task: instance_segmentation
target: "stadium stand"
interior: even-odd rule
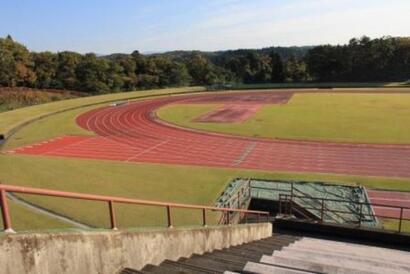
[[[358,186],[354,186],[339,184],[332,184],[321,182],[289,181],[273,180],[245,179],[237,178],[230,182],[224,191],[218,199],[216,203],[218,207],[241,208],[248,208],[253,200],[271,201],[276,202],[276,206],[270,207],[277,210],[271,210],[272,215],[279,215],[289,209],[289,203],[292,203],[293,214],[309,219],[331,223],[348,224],[359,224],[372,227],[381,227],[375,215],[369,201],[365,188]]]

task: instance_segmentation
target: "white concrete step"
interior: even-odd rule
[[[252,262],[248,262],[245,266],[243,270],[249,272],[261,274],[273,274],[271,273],[280,274],[301,274],[314,273],[314,272],[298,270],[294,269],[284,268],[286,267],[274,266],[265,264],[261,264]]]
[[[291,246],[304,247],[317,250],[329,251],[352,254],[363,256],[386,259],[386,258],[390,258],[395,261],[400,262],[406,262],[410,261],[410,252],[385,248],[349,243],[340,242],[336,241],[324,240],[309,238],[304,238],[290,245]]]
[[[276,256],[268,256],[264,255],[260,261],[261,263],[279,265],[303,269],[314,272],[326,273],[339,274],[349,273],[354,274],[373,274],[371,272],[360,270],[353,269],[348,267],[343,267],[335,265],[331,265],[312,262],[308,261],[310,260],[306,260],[291,258],[283,257],[275,255]]]
[[[410,253],[404,254],[399,253],[395,254],[391,252],[386,252],[382,250],[373,250],[370,246],[367,250],[366,246],[358,248],[349,246],[329,245],[325,245],[318,243],[299,242],[287,246],[291,249],[295,248],[300,249],[325,253],[330,252],[333,254],[337,254],[341,255],[365,258],[372,260],[381,260],[399,264],[407,264],[410,260]]]
[[[345,242],[320,239],[304,237],[296,242],[301,243],[319,243],[326,246],[343,246],[341,247],[348,246],[353,248],[357,248],[362,249],[364,248],[377,251],[381,251],[390,253],[395,254],[399,254],[408,255],[409,253],[410,252],[406,251],[394,249],[382,247],[373,246],[364,244]]]
[[[378,273],[387,273],[391,274],[396,273],[406,273],[406,274],[410,273],[410,268],[406,265],[396,264],[381,260],[372,260],[364,259],[358,256],[354,257],[335,254],[328,252],[325,253],[321,252],[316,252],[313,250],[305,250],[293,248],[285,248],[280,251],[275,251],[273,256],[277,256],[291,258],[300,259],[322,264],[327,264],[336,266],[352,268],[354,269],[373,272]]]
[[[340,252],[336,250],[332,251],[333,250],[319,250],[315,248],[304,248],[293,246],[289,246],[282,249],[284,251],[295,251],[311,253],[312,252],[319,255],[328,256],[330,255],[334,257],[350,259],[350,260],[354,261],[358,260],[362,262],[375,263],[383,262],[383,264],[394,266],[402,267],[406,268],[407,266],[410,272],[409,260],[405,262],[401,261],[397,262],[390,259],[386,256],[385,258],[376,258],[368,257],[365,252],[362,255],[358,254],[353,254]]]

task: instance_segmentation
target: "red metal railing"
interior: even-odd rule
[[[330,209],[325,206],[325,202],[342,203],[348,203],[356,205],[359,209],[357,213],[359,219],[354,224],[359,226],[359,227],[363,226],[364,218],[368,217],[375,218],[382,218],[387,219],[394,220],[398,221],[398,225],[397,232],[402,233],[402,226],[404,221],[410,221],[410,217],[405,217],[410,214],[410,207],[406,207],[389,205],[384,204],[361,202],[355,202],[351,200],[338,199],[322,198],[316,198],[308,196],[303,196],[284,194],[279,194],[279,212],[281,215],[290,216],[294,214],[291,212],[297,212],[303,215],[298,208],[295,201],[294,202],[295,198],[301,198],[314,200],[320,203],[322,207],[318,208],[303,207],[301,208],[307,209],[320,210],[320,215],[319,222],[326,222],[324,219],[324,215],[327,213],[346,214],[352,214],[352,211],[347,211]],[[388,209],[392,209],[396,213],[392,215],[384,215],[373,213],[367,213],[363,211],[363,206],[378,207]],[[303,216],[307,219],[310,219],[306,216]]]
[[[174,203],[152,201],[119,197],[87,194],[70,192],[68,192],[46,189],[34,188],[0,184],[0,204],[4,229],[7,233],[13,231],[6,193],[9,192],[27,194],[58,197],[94,201],[107,202],[111,227],[113,229],[117,229],[117,225],[114,205],[115,203],[122,204],[131,204],[149,206],[164,207],[166,210],[168,227],[172,227],[172,208],[191,209],[202,210],[202,225],[207,226],[207,211],[215,211],[223,213],[227,215],[227,224],[230,224],[230,220],[229,215],[233,213],[240,213],[241,216],[249,214],[256,215],[259,221],[262,214],[269,218],[269,212],[262,211],[215,207]]]

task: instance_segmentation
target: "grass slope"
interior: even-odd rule
[[[95,106],[92,106],[65,112],[59,113],[37,121],[24,127],[13,135],[4,145],[3,149],[6,150],[30,144],[64,135],[93,135],[93,132],[88,131],[78,126],[74,121],[76,116],[88,110],[95,108]]]
[[[73,228],[71,225],[63,222],[32,211],[19,204],[10,201],[9,206],[11,217],[12,226],[15,231],[35,230],[56,229],[66,229]],[[0,226],[3,227],[2,217],[0,219]]]
[[[85,95],[80,93],[61,90],[42,90],[27,88],[14,88],[0,87],[0,112],[7,111],[19,108],[28,106],[35,105],[57,101],[62,100],[74,98]]]
[[[158,110],[158,116],[164,120],[187,127],[233,134],[274,138],[313,140],[326,140],[342,142],[387,143],[410,143],[410,127],[403,126],[410,123],[410,94],[339,94],[297,94],[285,105],[275,105],[265,106],[248,121],[241,123],[206,123],[194,122],[193,119],[219,106],[217,105],[169,105]]]
[[[279,172],[266,172],[232,169],[166,165],[142,164],[131,164],[109,161],[68,159],[52,157],[20,156],[14,155],[0,155],[0,181],[10,184],[57,189],[62,190],[156,200],[208,205],[212,205],[229,180],[236,177],[251,177],[275,179],[291,179],[320,180],[353,184],[357,183],[375,188],[387,188],[410,191],[410,181],[388,178],[379,178],[331,175],[325,174],[295,174]],[[108,227],[108,218],[107,205],[103,203],[72,200],[26,195],[25,198],[34,203],[91,225],[99,227]],[[159,209],[136,206],[122,206],[116,205],[120,227],[147,226],[165,225],[165,209]],[[199,224],[201,219],[200,212],[181,210],[175,210],[175,219],[177,224]],[[27,223],[18,224],[28,230]]]

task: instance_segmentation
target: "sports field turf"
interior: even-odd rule
[[[264,137],[303,140],[318,140],[344,142],[382,143],[403,143],[410,144],[410,127],[406,126],[410,124],[410,94],[336,94],[295,94],[291,100],[285,105],[266,105],[250,119],[242,123],[207,123],[195,122],[194,119],[220,106],[213,104],[200,105],[196,104],[167,105],[157,111],[158,116],[164,120],[187,127],[233,134]]]
[[[208,205],[212,205],[229,180],[236,177],[253,177],[275,179],[295,179],[316,180],[349,183],[357,183],[374,188],[402,190],[410,191],[410,179],[402,179],[350,176],[319,174],[298,174],[271,172],[265,172],[231,169],[196,167],[171,165],[135,164],[108,161],[71,159],[51,157],[12,155],[0,154],[0,181],[4,183],[45,188],[146,199]],[[91,134],[79,128],[75,123],[75,117],[87,108],[79,110],[74,110],[54,115],[37,121],[25,127],[12,137],[6,148],[19,146],[65,134]],[[24,196],[27,200],[67,216],[96,227],[108,227],[108,216],[107,205],[103,203],[30,196]],[[155,209],[154,208],[127,206],[115,206],[118,210],[119,227],[148,226],[165,225],[165,209]],[[29,219],[30,213],[23,209],[14,209],[12,218],[16,228],[21,230],[40,228],[59,228],[66,226],[46,217],[38,217],[34,215],[36,219],[33,224]],[[175,210],[175,218],[176,224],[200,224],[201,216],[199,212]]]
[[[386,219],[382,219],[383,227],[386,229],[390,230],[397,231],[399,227],[399,222],[398,220]],[[404,220],[403,222],[402,220],[401,231],[403,231],[409,233],[410,233],[410,221],[406,220]]]

